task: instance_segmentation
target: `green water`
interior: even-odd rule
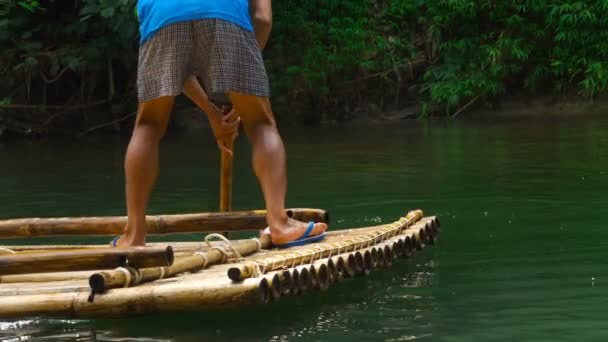
[[[421,340],[430,341],[598,341],[607,339],[608,232],[603,224],[608,214],[608,201],[604,193],[608,187],[608,120],[601,118],[549,118],[539,119],[501,119],[429,123],[415,122],[393,126],[347,127],[283,131],[289,155],[289,206],[326,208],[332,212],[334,229],[388,222],[417,207],[440,217],[444,227],[436,248],[428,248],[411,259],[398,261],[390,270],[339,283],[326,292],[286,298],[275,304],[248,308],[153,315],[117,320],[61,320],[35,319],[0,323],[0,338],[13,340],[78,341],[397,341]],[[0,144],[0,217],[99,215],[122,214],[124,208],[122,162],[126,140],[106,138],[83,140]],[[161,177],[151,203],[151,214],[217,210],[218,155],[208,136],[171,136],[163,143]],[[234,206],[238,209],[262,208],[261,196],[249,167],[247,143],[239,141],[236,160]]]

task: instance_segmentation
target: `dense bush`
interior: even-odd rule
[[[272,83],[275,108],[281,118],[294,118],[315,122],[324,119],[347,119],[361,111],[375,112],[399,107],[408,102],[423,103],[419,114],[457,114],[481,101],[494,102],[497,96],[515,91],[535,94],[540,92],[573,93],[590,98],[605,92],[608,87],[608,6],[608,0],[537,0],[515,1],[480,0],[287,0],[274,2],[275,23],[270,44],[264,53]],[[132,108],[135,104],[135,79],[137,48],[137,21],[133,0],[0,0],[0,78],[0,125],[43,131],[61,121],[62,116],[77,114],[79,125],[88,126],[87,112],[94,113],[100,121],[113,118],[111,108]]]

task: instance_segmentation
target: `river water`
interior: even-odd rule
[[[487,119],[448,121],[415,121],[398,125],[342,126],[331,128],[290,128],[282,130],[288,151],[289,186],[288,207],[322,207],[332,212],[332,230],[388,222],[415,208],[440,217],[443,229],[436,247],[427,248],[411,259],[399,260],[390,270],[373,272],[369,277],[347,280],[334,286],[327,292],[287,298],[264,306],[153,315],[119,319],[81,320],[35,318],[17,321],[0,320],[0,339],[15,341],[361,341],[596,341],[608,339],[608,267],[608,231],[604,224],[608,211],[608,119],[604,117]],[[127,141],[123,138],[94,137],[89,139],[7,143],[0,145],[0,218],[43,216],[120,215],[124,210],[122,160]],[[162,144],[161,177],[150,204],[150,213],[172,213],[217,210],[219,153],[208,135],[169,136]],[[240,209],[262,208],[263,202],[250,166],[249,145],[241,138],[236,151],[233,207]],[[55,241],[74,242],[83,240],[63,238]]]

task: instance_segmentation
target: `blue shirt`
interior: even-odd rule
[[[253,31],[251,20],[249,14],[249,0],[138,0],[137,9],[140,22],[140,43],[144,42],[152,36],[158,30],[168,25],[178,22],[204,19],[213,18],[226,20],[236,24],[249,31]]]

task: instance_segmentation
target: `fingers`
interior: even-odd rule
[[[231,122],[240,121],[240,118],[236,111],[232,108],[223,118],[224,122]]]
[[[233,156],[233,151],[227,147],[225,143],[221,140],[217,140],[217,143],[219,148],[222,153],[226,153],[230,156]]]

